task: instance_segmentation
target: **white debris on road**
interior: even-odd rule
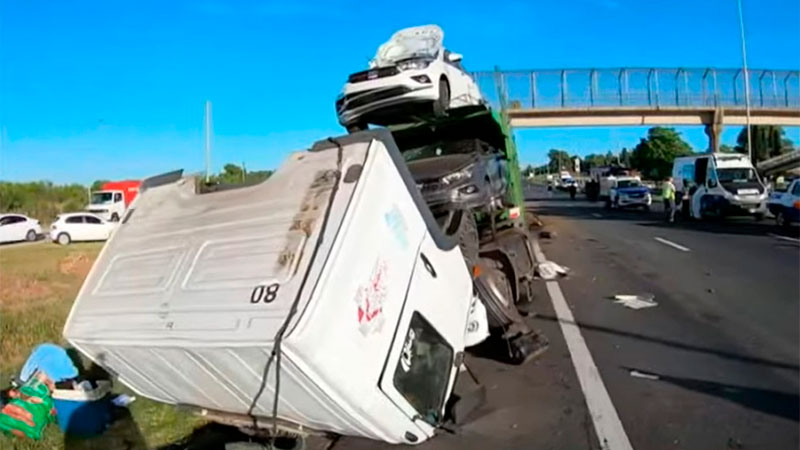
[[[654,301],[654,294],[641,294],[633,295],[619,294],[614,296],[615,301],[614,303],[623,305],[624,306],[634,310],[657,306],[657,302]]]
[[[541,278],[545,280],[552,280],[557,278],[561,276],[566,276],[570,270],[568,267],[559,265],[551,261],[542,261],[537,264],[536,269],[536,274]]]
[[[636,370],[632,370],[628,373],[633,377],[651,380],[659,380],[659,376],[652,374],[641,372]]]

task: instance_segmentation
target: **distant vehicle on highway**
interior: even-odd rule
[[[652,197],[648,188],[643,185],[639,177],[627,176],[620,176],[613,179],[610,187],[608,199],[606,201],[606,207],[610,208],[614,207],[618,208],[635,207],[639,207],[645,210],[649,210],[652,203]]]
[[[51,226],[50,233],[50,237],[53,242],[57,242],[63,246],[75,241],[103,241],[108,239],[116,226],[115,223],[104,220],[100,217],[94,214],[83,212],[77,213],[68,213],[57,216],[56,220]]]
[[[104,183],[99,191],[95,191],[91,193],[90,203],[86,208],[87,211],[95,214],[105,220],[116,222],[120,220],[129,206],[138,194],[141,183],[139,180],[124,180],[122,181],[112,181]]]
[[[684,214],[696,219],[716,217],[751,215],[758,220],[762,219],[767,210],[766,205],[768,193],[766,188],[748,157],[741,154],[717,153],[705,153],[675,159],[672,174],[677,193],[676,199],[683,199]]]
[[[796,179],[791,182],[786,191],[773,193],[768,200],[767,206],[770,212],[775,216],[776,224],[780,226],[790,226],[791,224],[800,222],[800,179]]]
[[[409,117],[429,115],[442,116],[451,108],[474,105],[485,105],[484,100],[477,85],[461,65],[462,55],[443,48],[443,31],[435,24],[404,29],[395,33],[388,42],[381,45],[367,70],[351,74],[336,102],[336,108],[339,121],[350,132],[366,129],[367,124],[387,125],[410,122]]]
[[[0,214],[0,243],[16,242],[21,241],[35,241],[42,232],[39,221],[20,214]]]

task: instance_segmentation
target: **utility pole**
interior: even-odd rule
[[[744,26],[743,17],[742,2],[741,0],[737,0],[741,38],[742,53],[745,88],[746,117],[747,137],[748,153],[751,160],[754,164],[751,131],[750,112],[751,108],[750,101],[750,82],[749,73],[747,68],[746,45]]]
[[[211,153],[211,149],[212,117],[212,107],[211,102],[207,100],[205,104],[205,180],[207,184],[210,179]]]

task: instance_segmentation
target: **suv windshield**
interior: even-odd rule
[[[738,183],[755,182],[759,181],[755,172],[752,168],[725,168],[719,169],[718,167],[717,172],[719,182],[724,183],[728,183],[733,182]]]
[[[445,395],[449,382],[454,355],[453,349],[421,314],[414,312],[406,335],[401,354],[394,373],[393,382],[399,393],[410,403],[426,422],[436,426],[442,418],[440,414],[445,400]]]
[[[112,201],[113,194],[110,192],[96,192],[91,194],[91,204],[97,204],[108,203]]]
[[[413,161],[445,155],[462,154],[469,154],[482,151],[484,144],[477,143],[475,139],[465,139],[467,140],[449,141],[441,141],[428,145],[411,149],[402,153],[406,161]]]
[[[405,29],[395,33],[389,41],[380,46],[374,58],[371,63],[371,67],[380,67],[392,65],[399,61],[416,58],[434,58],[437,56],[442,44],[443,32],[438,26],[424,26]]]
[[[619,180],[616,187],[621,188],[640,187],[642,183],[638,180]]]

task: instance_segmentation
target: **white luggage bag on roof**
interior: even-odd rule
[[[473,285],[457,245],[443,236],[419,194],[388,131],[360,133],[317,143],[312,151],[295,153],[266,181],[254,186],[197,195],[193,178],[165,177],[148,180],[134,205],[100,255],[79,293],[63,331],[68,341],[139,394],[166,403],[195,406],[214,413],[271,424],[277,361],[266,367],[278,335],[282,334],[279,391],[276,414],[281,423],[399,443],[419,443],[430,437],[441,418],[459,368]]]

